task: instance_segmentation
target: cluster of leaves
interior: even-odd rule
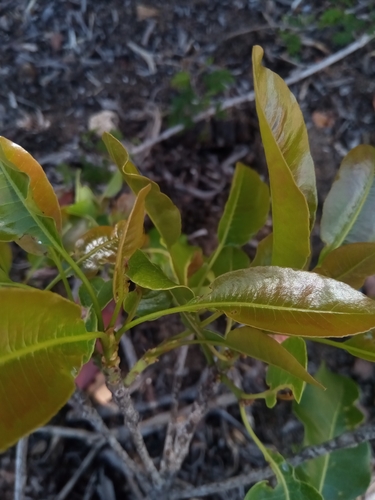
[[[366,360],[375,361],[375,302],[358,291],[367,276],[375,273],[375,147],[359,145],[344,158],[339,173],[324,204],[320,232],[325,245],[317,266],[310,272],[311,238],[317,205],[314,168],[301,109],[281,78],[261,65],[263,49],[254,46],[253,65],[256,106],[269,173],[270,189],[255,171],[239,162],[236,167],[232,185],[217,231],[218,246],[208,257],[200,248],[190,245],[181,233],[181,216],[176,206],[153,181],[139,173],[121,142],[108,133],[102,137],[110,156],[135,199],[127,218],[107,217],[105,224],[99,224],[98,203],[90,190],[77,181],[75,202],[62,210],[41,166],[21,147],[0,137],[0,390],[6,403],[0,406],[0,449],[4,449],[45,422],[67,401],[74,389],[74,378],[83,363],[94,353],[104,369],[116,362],[120,337],[138,324],[179,312],[185,330],[145,353],[123,381],[127,386],[162,354],[186,344],[198,343],[221,379],[238,397],[243,421],[275,473],[278,483],[275,489],[261,482],[248,491],[247,500],[262,498],[351,499],[363,492],[369,481],[369,449],[366,445],[322,457],[294,470],[280,455],[271,452],[260,442],[247,422],[243,402],[262,398],[272,408],[287,390],[295,402],[295,412],[305,426],[305,445],[321,443],[359,424],[364,418],[355,405],[359,393],[354,383],[331,373],[323,366],[314,378],[307,370],[307,352],[305,338],[337,347]],[[53,262],[59,274],[43,291],[11,280],[12,255],[9,243],[13,241],[30,254]],[[259,394],[247,394],[232,385],[227,373],[241,354],[269,364],[266,380],[268,389]],[[273,232],[260,242],[253,262],[241,248],[261,229],[269,215],[272,206]],[[107,328],[103,326],[102,309],[113,300],[114,312]],[[73,295],[70,279],[73,274],[82,281],[77,299]],[[67,299],[50,291],[60,279],[64,283]],[[145,212],[155,226],[148,235],[143,234]],[[216,318],[226,315],[226,331],[215,329]],[[119,191],[117,177],[100,199]],[[70,249],[66,237],[74,228],[75,247]],[[338,476],[343,467],[351,488]],[[273,334],[289,336],[283,343],[277,341]],[[340,343],[333,339],[350,337]]]
[[[311,27],[318,30],[319,34],[324,36],[324,32],[328,32],[330,40],[338,47],[343,46],[353,41],[358,34],[368,31],[373,31],[375,26],[375,18],[374,13],[370,11],[362,18],[357,16],[352,10],[356,3],[351,0],[327,0],[325,9],[318,9],[316,13],[302,13],[295,15],[290,15],[284,16],[283,21],[285,26],[279,33],[288,53],[292,56],[299,56],[302,46],[301,37],[307,28],[311,29]]]
[[[194,116],[208,108],[212,103],[212,99],[220,94],[234,82],[233,75],[226,69],[214,69],[209,71],[205,70],[200,79],[199,85],[193,85],[190,72],[184,71],[178,72],[173,78],[171,82],[172,88],[176,90],[177,94],[172,98],[169,117],[169,124],[173,126],[181,123],[187,128],[192,126]],[[200,86],[200,92],[196,89]],[[220,107],[216,111],[220,113]]]

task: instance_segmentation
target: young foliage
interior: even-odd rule
[[[212,370],[239,397],[243,422],[278,478],[275,489],[263,482],[251,488],[245,500],[306,498],[312,500],[356,497],[368,483],[369,448],[365,445],[319,458],[294,471],[280,455],[267,451],[248,424],[242,401],[264,398],[270,408],[280,399],[296,399],[296,413],[305,425],[305,445],[322,443],[361,423],[362,415],[353,405],[359,396],[355,384],[322,368],[315,377],[308,373],[305,338],[337,347],[364,359],[375,361],[375,302],[358,291],[367,276],[375,272],[374,182],[375,148],[360,145],[347,155],[324,205],[321,233],[325,246],[314,272],[307,272],[310,255],[310,239],[317,203],[314,173],[303,116],[295,99],[279,77],[261,65],[262,48],[254,47],[253,60],[256,106],[269,171],[273,230],[259,244],[253,262],[242,247],[264,226],[270,210],[269,188],[252,168],[237,164],[229,196],[217,229],[217,248],[207,257],[181,233],[181,215],[171,199],[161,192],[158,184],[139,173],[121,142],[108,133],[102,138],[114,163],[134,196],[134,203],[123,218],[100,212],[106,204],[77,179],[74,204],[63,210],[63,220],[53,189],[39,164],[20,147],[0,137],[0,390],[5,402],[0,409],[0,449],[4,449],[45,422],[67,401],[74,389],[73,377],[93,352],[113,387],[114,377],[121,384],[118,350],[120,336],[139,324],[179,312],[184,330],[145,352],[124,380],[125,387],[133,383],[140,373],[170,350],[189,344],[199,344]],[[46,263],[56,265],[58,275],[42,291],[12,280],[12,254],[8,242],[14,241],[31,254],[40,254],[29,273]],[[246,394],[233,385],[228,374],[239,356],[250,356],[269,365],[266,380],[269,388],[260,394]],[[105,329],[102,310],[114,300],[114,311]],[[68,300],[48,291],[61,280]],[[59,236],[71,230],[76,235],[73,258],[68,240]],[[145,212],[155,226],[147,236],[143,233]],[[81,279],[78,295],[79,304],[74,304],[73,277]],[[350,485],[339,478],[339,471],[349,469],[348,463],[354,463],[347,475]],[[113,185],[107,188],[105,196],[119,191],[118,174]],[[290,336],[281,344],[269,332]],[[227,328],[213,322],[224,313]],[[331,339],[352,336],[343,343]]]

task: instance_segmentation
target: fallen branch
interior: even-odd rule
[[[347,432],[329,441],[306,448],[297,455],[289,459],[288,463],[295,467],[308,460],[322,456],[337,450],[343,449],[352,448],[364,442],[375,440],[375,424],[371,424],[350,432]],[[232,489],[247,486],[260,481],[271,478],[274,474],[270,467],[266,467],[262,469],[248,472],[226,480],[204,485],[199,487],[170,492],[169,500],[179,500],[210,495],[217,493],[222,493]]]
[[[288,85],[294,84],[311,76],[334,64],[349,55],[365,46],[375,37],[375,33],[371,34],[364,34],[357,40],[343,49],[327,57],[305,69],[294,73],[285,79],[285,83]],[[129,147],[129,154],[136,155],[170,138],[184,130],[185,126],[180,124],[167,129],[156,137],[147,140],[135,147]],[[254,90],[246,94],[227,99],[219,104],[219,110],[225,110],[249,102],[253,101],[255,97]],[[193,118],[193,122],[197,123],[213,116],[217,113],[218,106],[215,105],[200,113]]]

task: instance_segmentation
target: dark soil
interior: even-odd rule
[[[88,121],[93,114],[103,110],[114,111],[118,116],[118,129],[129,144],[136,144],[158,133],[157,120],[161,117],[165,128],[174,91],[171,86],[172,76],[182,70],[190,72],[193,81],[198,82],[209,61],[212,67],[229,69],[236,82],[221,95],[222,99],[251,91],[251,48],[257,43],[265,49],[265,65],[285,78],[293,71],[315,63],[340,48],[332,41],[335,29],[318,30],[315,26],[306,27],[299,57],[290,57],[279,34],[285,25],[285,15],[306,12],[323,12],[328,2],[304,1],[293,13],[290,0],[157,0],[147,3],[155,12],[142,11],[143,3],[135,0],[29,0],[0,0],[0,133],[23,146],[40,161],[56,188],[66,189],[61,163],[73,168],[96,169],[108,179],[108,166],[88,130]],[[152,150],[134,159],[142,172],[157,181],[182,211],[184,232],[208,253],[214,248],[216,227],[228,193],[235,159],[251,165],[266,177],[266,168],[254,105],[248,104],[230,110],[224,118],[214,118],[155,146]],[[342,158],[352,148],[361,143],[375,144],[375,41],[311,78],[291,86],[305,115],[317,175],[320,209]],[[212,409],[199,427],[179,478],[186,485],[201,485],[264,465],[261,454],[242,432],[237,405],[233,404],[220,410]],[[27,499],[54,500],[90,450],[85,441],[33,434],[29,443]],[[103,448],[69,494],[70,499],[112,500],[129,498],[123,474],[110,451]],[[291,454],[302,437],[301,425],[291,415],[291,402],[281,402],[271,411],[262,401],[251,406],[256,432],[263,442],[274,446],[285,455]],[[361,404],[369,418],[374,416],[374,373],[343,352],[318,345],[309,345],[311,372],[315,371],[323,359],[334,371],[351,376],[362,385]],[[162,403],[171,391],[175,354],[169,353],[153,366],[134,397],[144,420],[168,410],[170,401]],[[182,392],[181,407],[194,400],[205,360],[197,347],[189,352]],[[138,355],[179,329],[178,325],[160,322],[134,331],[132,339]],[[238,367],[244,389],[251,392],[264,390],[264,365],[255,361],[245,361]],[[0,499],[13,499],[14,453],[13,449],[0,456]],[[166,426],[156,427],[148,433],[147,444],[153,457],[160,457]],[[68,405],[53,420],[53,424],[82,427],[86,424],[72,419]],[[129,45],[129,41],[152,55],[155,71]],[[371,0],[358,3],[356,15],[366,17],[373,6]],[[245,491],[239,490],[208,497],[242,499]],[[121,420],[102,409],[108,424],[115,427]],[[320,247],[318,225],[313,241],[315,256]],[[256,241],[246,247],[249,254],[254,256]],[[132,446],[127,439],[121,443],[132,453]],[[237,428],[230,417],[238,421]],[[22,269],[22,255],[18,264]]]

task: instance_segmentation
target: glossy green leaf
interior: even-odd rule
[[[350,151],[342,161],[338,174],[324,203],[321,222],[321,237],[327,246],[323,251],[323,256],[343,244],[361,242],[375,242],[375,220],[374,216],[375,208],[375,148],[368,145],[360,145]]]
[[[118,300],[122,301],[126,293],[128,286],[127,279],[125,275],[127,268],[128,261],[137,249],[143,246],[144,242],[144,228],[145,206],[145,200],[151,189],[151,185],[149,184],[139,190],[131,212],[127,221],[124,225],[122,232],[119,236],[119,244],[117,252],[115,270],[113,280],[113,294],[116,301]]]
[[[149,179],[139,174],[137,169],[130,160],[127,151],[121,143],[110,134],[104,132],[103,140],[112,159],[122,173],[125,180],[133,192],[136,194],[147,185],[151,183],[151,191],[146,201],[146,210],[150,218],[160,234],[166,246],[169,248],[177,241],[181,233],[181,216],[179,211],[170,199],[165,194],[161,193],[158,185]]]
[[[271,266],[272,262],[273,244],[273,234],[271,233],[258,243],[256,255],[251,263],[251,267],[262,266]]]
[[[272,267],[257,267],[231,272],[217,278],[211,285],[212,290],[210,294],[194,299],[189,307],[199,309],[216,309],[222,311],[229,317],[238,322],[261,329],[277,333],[307,337],[341,337],[363,332],[375,327],[375,302],[346,284],[313,273],[271,266]]]
[[[119,231],[119,227],[103,226],[99,226],[90,229],[78,239],[75,241],[75,252],[76,258],[80,260],[82,268],[88,275],[95,275],[101,266],[107,263],[115,264],[119,240],[118,235]]]
[[[273,226],[273,251],[272,264],[287,267],[304,268],[310,253],[310,231],[314,222],[317,203],[314,168],[312,159],[310,154],[306,129],[301,111],[293,95],[279,76],[262,66],[261,62],[264,51],[256,45],[253,49],[253,70],[256,108],[269,172],[271,189]]]
[[[45,216],[39,206],[45,207],[42,202],[43,198],[38,189],[32,189],[31,181],[31,177],[19,169],[8,160],[4,153],[0,143],[0,219],[1,223],[0,228],[0,241],[15,241],[28,252],[38,254],[46,252],[46,247],[51,244],[51,240],[59,242],[59,236],[56,227],[56,220],[49,216]],[[34,186],[38,184],[38,179],[44,187],[43,176],[38,174],[34,179]],[[34,191],[36,194],[39,207],[34,199]],[[49,197],[46,202],[46,206],[49,207]],[[49,213],[57,216],[52,209]]]
[[[287,364],[284,367],[270,366],[267,371],[266,380],[267,385],[274,391],[270,395],[266,397],[266,403],[269,408],[272,408],[277,403],[277,391],[283,389],[288,388],[292,391],[294,398],[297,402],[300,402],[305,386],[304,380],[299,376],[289,370]],[[282,347],[305,369],[307,369],[307,351],[305,342],[302,338],[294,337],[290,337],[282,343]]]
[[[358,386],[350,379],[331,372],[323,365],[316,374],[316,378],[326,387],[326,391],[320,391],[311,386],[307,386],[305,390],[299,405],[294,405],[294,411],[303,424],[305,429],[304,446],[313,445],[322,443],[340,435],[346,431],[353,429],[363,421],[363,415],[355,405],[359,397]],[[308,477],[311,484],[321,493],[325,500],[352,500],[365,492],[369,484],[371,476],[370,469],[370,451],[368,443],[363,443],[355,448],[335,451],[310,461],[297,469],[300,477]]]
[[[0,392],[2,403],[0,407],[0,450],[6,449],[24,435],[47,422],[65,403],[74,391],[74,379],[83,363],[87,361],[91,355],[95,341],[95,333],[87,333],[81,317],[81,310],[79,306],[51,292],[35,290],[11,289],[0,289],[1,313],[0,318]],[[19,313],[22,304],[22,314]]]
[[[1,270],[7,275],[8,275],[12,265],[12,253],[10,245],[7,243],[0,242],[0,270]]]
[[[218,238],[219,242],[222,246],[226,246],[230,245],[239,246],[245,245],[250,239],[265,223],[270,207],[268,186],[261,179],[257,172],[241,163],[237,163],[228,200],[218,226]]]
[[[281,344],[273,338],[260,330],[245,326],[246,327],[237,328],[230,331],[225,338],[224,345],[229,348],[284,370],[289,374],[292,375],[299,380],[304,381],[322,388],[306,370],[304,366]]]
[[[351,243],[335,249],[326,256],[321,264],[313,270],[314,272],[330,277],[348,284],[354,288],[359,289],[363,286],[366,278],[371,275],[375,274],[375,243]]]
[[[54,219],[58,232],[61,232],[61,212],[57,197],[40,164],[26,151],[20,146],[5,138],[0,136],[0,160],[4,161],[4,157],[14,166],[20,171],[28,175],[33,200],[43,215]]]
[[[250,264],[250,259],[246,253],[241,249],[231,246],[230,247],[226,247],[221,251],[212,268],[213,273],[217,277],[225,273],[232,271],[241,269],[248,268]]]
[[[315,488],[306,482],[300,480],[296,477],[294,469],[278,454],[267,451],[273,456],[273,469],[277,468],[277,484],[275,488],[270,487],[266,481],[261,481],[252,487],[247,494],[244,500],[325,500]]]

